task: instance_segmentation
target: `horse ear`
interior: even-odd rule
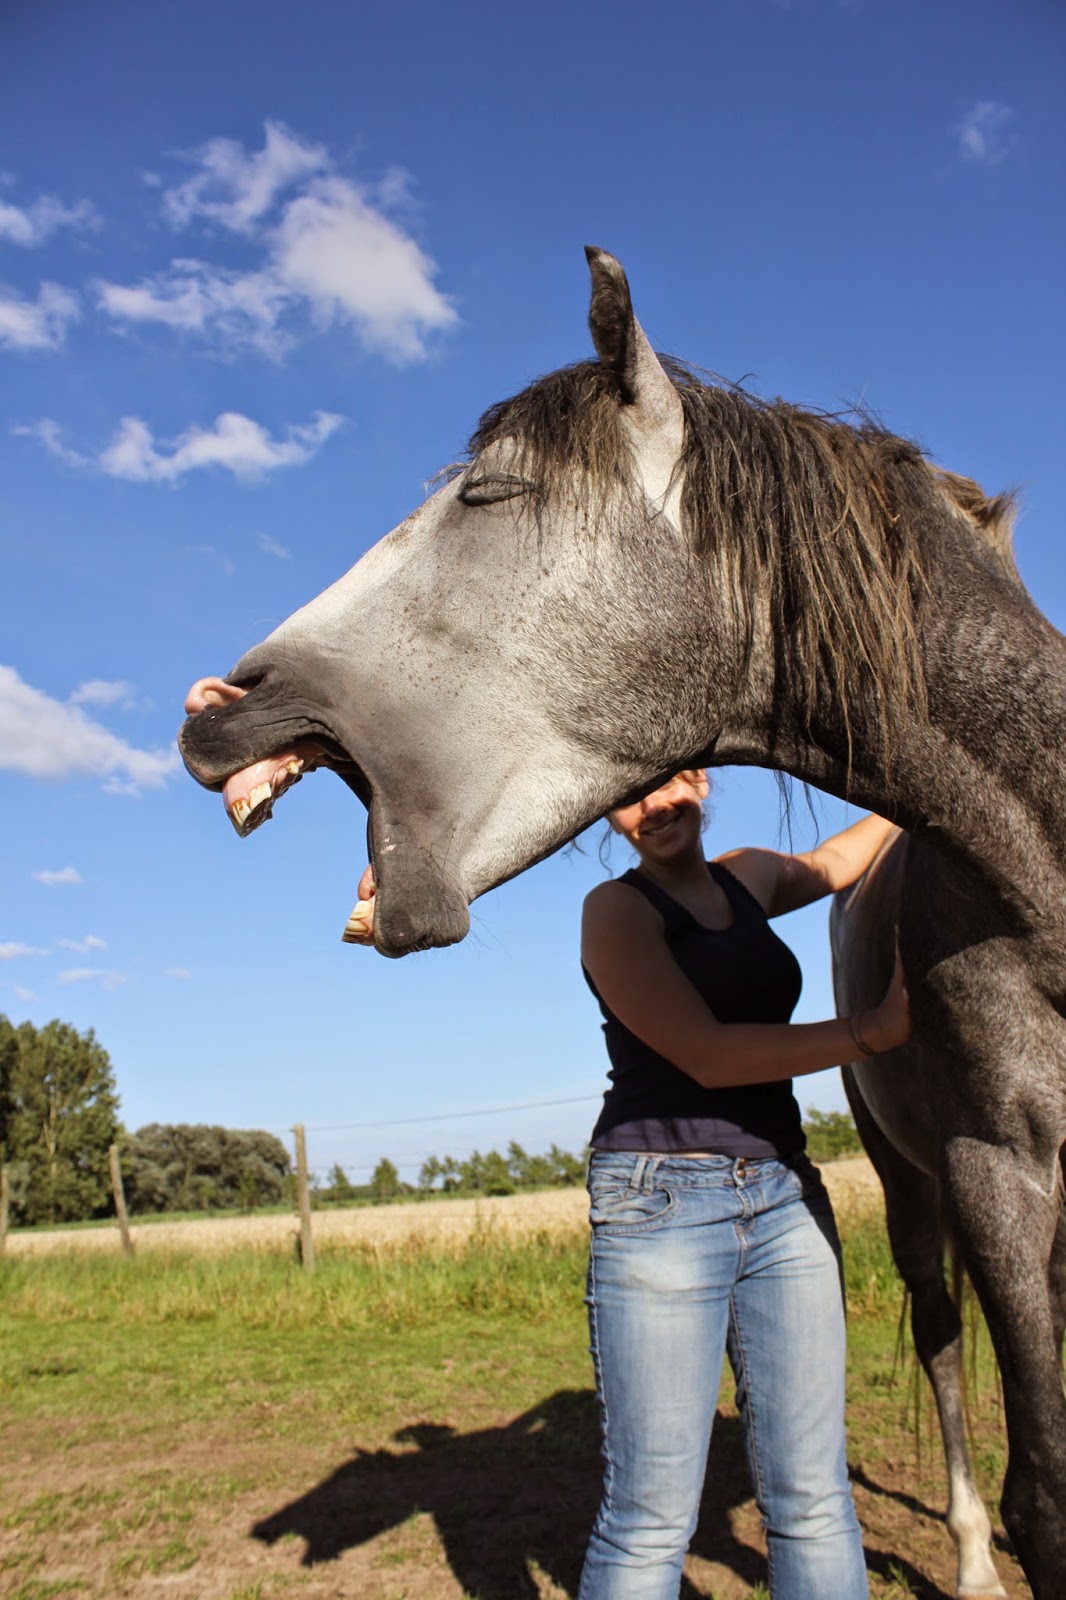
[[[616,374],[625,403],[639,407],[653,427],[669,426],[675,430],[682,426],[682,410],[676,391],[634,315],[627,278],[619,261],[605,250],[586,245],[585,252],[592,279],[592,289],[589,320],[593,342],[601,363]]]

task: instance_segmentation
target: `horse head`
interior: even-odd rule
[[[242,834],[264,820],[281,791],[314,766],[333,767],[369,808],[368,837],[377,879],[375,942],[389,956],[456,941],[468,931],[468,902],[557,848],[628,793],[652,786],[677,762],[695,760],[714,739],[714,703],[727,704],[733,684],[699,598],[708,574],[679,527],[684,415],[678,391],[636,321],[623,268],[605,251],[587,250],[592,286],[590,325],[598,358],[548,376],[483,416],[465,465],[331,587],[292,615],[221,679],[202,679],[189,696],[179,744],[188,770],[204,786],[225,791],[227,809]]]

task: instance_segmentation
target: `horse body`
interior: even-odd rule
[[[539,859],[622,800],[647,791],[682,765],[743,763],[772,766],[892,817],[913,836],[860,961],[843,978],[862,1005],[880,999],[890,974],[895,921],[912,1000],[916,1041],[905,1059],[863,1070],[865,1123],[902,1148],[943,1194],[999,1352],[1011,1440],[1003,1513],[1037,1600],[1057,1599],[1066,1565],[1066,1409],[1055,1345],[1065,1295],[1049,1263],[1063,1226],[1061,1149],[1066,1138],[1066,766],[1056,740],[1066,720],[1066,647],[1022,589],[1003,550],[981,531],[1003,521],[973,483],[935,470],[915,447],[867,424],[856,426],[708,386],[654,355],[633,316],[625,276],[613,258],[591,250],[593,337],[599,359],[549,376],[483,417],[468,466],[341,579],[242,659],[227,680],[203,680],[180,738],[187,766],[202,784],[231,792],[267,758],[294,772],[306,756],[337,769],[370,808],[369,837],[378,882],[374,942],[388,955],[450,942],[466,933],[469,900]]]

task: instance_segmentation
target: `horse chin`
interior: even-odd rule
[[[468,898],[460,883],[439,865],[433,850],[420,840],[414,830],[398,819],[384,796],[376,794],[370,812],[368,833],[376,881],[373,921],[375,947],[384,955],[394,957],[457,943],[465,937],[470,925]]]

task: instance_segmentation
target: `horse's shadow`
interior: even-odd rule
[[[530,1570],[534,1564],[568,1595],[576,1595],[585,1546],[597,1506],[600,1480],[599,1433],[595,1399],[589,1391],[561,1390],[505,1426],[458,1434],[450,1427],[423,1421],[403,1427],[394,1437],[401,1450],[358,1451],[313,1489],[254,1525],[251,1534],[268,1544],[293,1533],[304,1540],[303,1566],[333,1560],[421,1512],[432,1516],[453,1574],[464,1591],[485,1600],[533,1600],[538,1592]],[[750,1586],[765,1578],[765,1560],[757,1549],[736,1539],[728,1512],[751,1497],[739,1420],[718,1414],[694,1553],[725,1564]],[[680,1594],[692,1600],[698,1593],[686,1580]]]

